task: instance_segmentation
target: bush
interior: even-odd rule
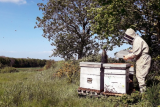
[[[76,62],[70,61],[69,62],[65,62],[61,63],[61,65],[60,69],[57,70],[56,74],[53,75],[56,76],[60,78],[64,76],[67,76],[67,79],[69,83],[73,82],[73,79],[75,81],[79,79],[80,71],[79,63],[75,61]]]
[[[153,83],[153,85],[151,87],[147,88],[146,96],[145,97],[149,102],[153,104],[153,106],[158,106],[160,103],[160,85],[158,84]]]
[[[4,65],[3,65],[0,61],[0,69],[4,68],[6,66]]]
[[[53,60],[47,60],[47,61],[44,67],[42,68],[45,70],[46,70],[52,67],[55,67],[55,61]]]
[[[151,63],[151,65],[149,73],[147,76],[147,81],[150,80],[154,79],[156,75],[157,76],[160,75],[160,68],[159,70],[160,66],[160,56],[155,57],[157,58],[152,58]]]
[[[8,73],[19,72],[16,68],[12,67],[5,67],[1,69],[0,68],[0,73]]]

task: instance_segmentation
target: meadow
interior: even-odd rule
[[[145,96],[140,95],[138,91],[136,91],[130,95],[126,95],[121,97],[115,96],[103,96],[100,98],[85,96],[79,96],[77,92],[77,90],[79,86],[79,72],[75,72],[70,75],[69,71],[73,71],[73,67],[77,65],[69,62],[60,61],[55,63],[52,67],[46,70],[40,71],[36,70],[41,68],[16,68],[20,71],[19,72],[9,73],[0,73],[0,107],[157,107],[160,103],[160,87],[158,84],[154,84],[148,88],[146,93]],[[159,80],[158,78],[157,76],[157,80]],[[74,66],[70,65],[73,64]]]

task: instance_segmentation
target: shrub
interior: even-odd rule
[[[4,68],[6,66],[4,65],[3,65],[0,61],[0,69]]]
[[[19,72],[16,68],[12,67],[5,67],[1,69],[0,72],[1,73],[8,73]]]
[[[149,72],[146,79],[148,81],[155,79],[155,75],[156,76],[160,75],[160,68],[159,70],[160,66],[160,57],[158,54],[158,56],[154,58],[155,57],[152,58],[151,63],[150,71]]]
[[[53,60],[47,60],[47,61],[44,67],[42,68],[45,70],[46,70],[52,67],[55,67],[55,61]]]
[[[73,82],[73,80],[75,80],[79,79],[79,75],[80,71],[78,70],[80,70],[78,62],[68,61],[70,62],[63,62],[61,68],[57,70],[56,74],[53,75],[56,76],[60,78],[64,76],[68,76],[67,77],[69,83]]]
[[[133,104],[139,102],[141,99],[141,94],[140,96],[139,91],[136,91],[130,95],[126,95],[126,98],[125,96],[121,98],[123,103],[126,104]]]
[[[146,96],[145,97],[149,102],[153,104],[153,106],[158,106],[160,103],[160,85],[158,84],[153,83],[153,85],[151,87],[147,88]]]
[[[19,72],[16,68],[12,67],[11,67],[4,65],[0,62],[0,73],[6,73]]]

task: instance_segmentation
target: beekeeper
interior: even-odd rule
[[[146,91],[145,77],[146,77],[149,71],[150,66],[151,62],[151,58],[149,54],[148,55],[149,49],[149,48],[146,42],[137,34],[135,32],[133,29],[130,28],[126,30],[124,38],[126,40],[132,45],[133,45],[132,48],[131,53],[123,57],[125,58],[122,59],[126,60],[135,58],[136,60],[136,77],[139,83],[140,92],[143,93],[145,91]]]

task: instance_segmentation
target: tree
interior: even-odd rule
[[[37,17],[36,27],[44,29],[43,30],[43,37],[48,38],[49,42],[51,39],[52,43],[51,45],[57,47],[53,50],[53,54],[50,56],[59,56],[62,58],[69,59],[73,57],[74,55],[78,55],[78,59],[82,58],[83,56],[87,56],[91,54],[97,53],[99,50],[98,46],[99,46],[91,32],[89,20],[93,19],[93,15],[88,16],[87,14],[88,14],[87,10],[91,8],[89,3],[92,3],[92,0],[50,0],[46,3],[48,4],[38,3],[39,10],[43,11],[43,18]]]
[[[146,1],[140,0],[135,3],[142,6],[140,8],[141,14],[142,16],[143,14],[143,21],[141,23],[140,28],[139,28],[143,38],[144,38],[149,45],[150,47],[150,53],[154,59],[156,57],[160,54],[160,49],[159,51],[160,45],[159,47],[160,41],[160,10],[159,12],[160,6],[160,1],[156,0],[148,0]],[[143,27],[143,31],[142,29]]]
[[[152,57],[151,73],[153,74],[147,76],[150,77],[155,77],[152,75],[156,75],[159,71],[160,63],[160,56],[159,58],[160,51],[159,49],[160,47],[160,2],[159,0],[94,0],[98,2],[92,4],[92,8],[89,10],[90,14],[98,14],[91,20],[92,30],[95,34],[96,33],[102,37],[100,38],[102,38],[106,39],[108,44],[112,43],[114,45],[110,45],[111,49],[115,45],[116,45],[120,46],[123,42],[122,36],[124,35],[124,31],[128,28],[132,28],[136,31],[138,31],[141,33],[141,37],[146,41],[150,48],[150,54]],[[97,4],[101,5],[98,8],[94,5],[97,5]]]
[[[137,27],[135,23],[139,23],[134,21],[141,21],[137,19],[141,19],[142,17],[143,16],[139,15],[138,7],[135,5],[134,4],[135,0],[94,0],[97,1],[92,4],[92,8],[89,10],[87,11],[91,14],[95,14],[95,17],[90,21],[91,25],[92,32],[98,34],[101,39],[105,40],[107,47],[108,50],[112,50],[114,46],[119,46],[119,47],[124,43],[122,38],[126,29],[130,27],[135,28]],[[99,5],[99,7],[96,6]]]
[[[93,32],[96,33],[101,36],[101,38],[105,39],[107,40],[107,44],[113,44],[109,47],[111,47],[111,51],[114,45],[118,45],[119,46],[123,44],[123,40],[122,38],[126,29],[128,28],[132,28],[136,31],[138,31],[141,33],[142,37],[148,44],[151,49],[151,53],[150,54],[154,56],[154,57],[158,55],[158,54],[155,55],[155,46],[156,44],[157,48],[160,41],[160,10],[159,12],[160,6],[160,2],[157,0],[94,0],[98,2],[96,2],[92,4],[92,8],[89,10],[90,14],[96,14],[96,16],[92,19],[91,23]],[[101,5],[97,9],[97,4]],[[153,46],[153,41],[155,45]]]

